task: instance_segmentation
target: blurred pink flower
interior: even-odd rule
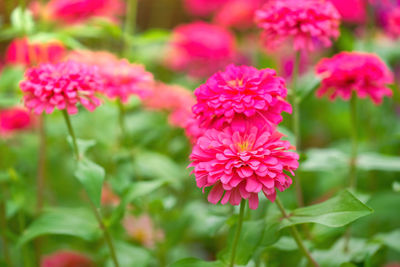
[[[94,17],[102,17],[113,21],[117,21],[117,16],[124,14],[125,3],[121,0],[50,0],[45,6],[36,1],[31,7],[33,13],[45,19],[58,22],[61,21],[65,23],[71,24],[83,22],[88,19]]]
[[[370,97],[375,104],[381,104],[383,96],[392,96],[392,91],[387,86],[394,82],[393,74],[390,70],[380,58],[374,54],[355,52],[342,52],[330,58],[323,59],[316,65],[316,72],[322,79],[321,86],[316,93],[319,98],[326,94],[332,101],[338,96],[346,100],[350,99],[353,91],[361,98]]]
[[[61,251],[57,251],[52,254],[42,257],[40,266],[43,267],[93,267],[95,266],[92,260],[85,255],[82,254],[77,252],[71,251],[65,251],[59,250]]]
[[[174,29],[166,55],[166,64],[173,70],[186,72],[193,77],[206,77],[228,65],[235,57],[235,40],[233,35],[225,29],[219,26],[210,24],[203,22],[195,22],[189,24],[181,25]]]
[[[340,15],[332,3],[324,0],[305,0],[301,1],[295,0],[270,0],[260,9],[256,11],[256,22],[260,28],[264,30],[262,36],[266,46],[276,47],[289,38],[293,38],[294,50],[314,50],[316,46],[320,45],[327,46],[331,46],[331,39],[336,39],[339,35]]]
[[[242,29],[251,27],[254,23],[254,14],[256,10],[260,7],[265,0],[230,0],[221,7],[217,12],[215,16],[214,21],[218,24],[225,27],[232,27]]]
[[[23,99],[25,106],[36,114],[40,114],[44,111],[51,114],[55,108],[61,110],[66,109],[69,114],[74,114],[78,112],[76,104],[80,103],[91,112],[102,103],[94,94],[103,87],[101,80],[95,68],[90,66],[71,61],[54,64],[42,64],[37,67],[28,69],[25,74],[25,80],[19,83],[24,95]]]
[[[207,16],[209,15],[218,9],[225,3],[229,1],[230,0],[184,0],[184,6],[187,12],[190,14],[197,16]]]
[[[102,205],[117,206],[120,204],[120,199],[112,190],[109,184],[107,183],[106,182],[103,186],[101,196],[101,201]]]
[[[397,7],[390,12],[388,16],[388,30],[389,34],[396,38],[399,37],[400,37],[400,7]]]
[[[143,97],[150,92],[154,82],[153,75],[149,72],[146,71],[143,65],[131,63],[125,59],[119,59],[111,53],[104,51],[94,51],[82,50],[80,51],[74,51],[68,55],[69,59],[97,67],[104,84],[104,90],[101,91],[110,98],[113,99],[117,98],[126,103],[131,95],[135,95]]]
[[[250,208],[255,209],[259,206],[258,194],[261,190],[267,198],[273,202],[276,196],[276,188],[282,192],[291,185],[292,181],[290,177],[285,173],[288,172],[294,175],[293,171],[298,168],[298,161],[299,157],[297,153],[288,151],[293,148],[288,141],[281,140],[282,134],[275,132],[261,131],[256,127],[248,127],[246,132],[240,133],[229,127],[221,131],[214,129],[207,130],[198,140],[190,156],[192,162],[189,166],[194,167],[193,172],[196,178],[196,183],[199,188],[213,187],[208,195],[208,201],[216,205],[221,199],[221,204],[225,204],[229,202],[233,205],[239,205],[241,199],[248,199]]]
[[[238,130],[243,129],[243,123],[250,120],[261,128],[267,127],[271,129],[282,120],[281,114],[283,111],[291,113],[291,105],[285,101],[287,94],[284,79],[277,76],[275,71],[271,69],[267,69],[257,70],[256,68],[248,66],[239,66],[229,65],[224,72],[219,72],[210,77],[207,82],[195,90],[195,94],[198,103],[193,106],[193,111],[200,123],[200,127],[220,129],[231,124]]]
[[[150,248],[154,248],[155,244],[163,240],[164,240],[164,233],[161,229],[157,229],[154,225],[152,220],[149,216],[145,214],[138,217],[135,217],[131,215],[125,216],[122,223],[129,237],[134,240],[138,242],[144,246]]]
[[[61,60],[64,56],[66,52],[66,48],[64,46],[61,42],[56,40],[47,42],[34,42],[29,40],[27,37],[15,39],[11,42],[6,51],[5,58],[5,62],[8,64],[19,64],[25,66],[31,66],[49,62],[51,63],[55,63]]]
[[[366,0],[330,0],[336,8],[340,14],[342,19],[344,22],[357,23],[362,23],[366,22],[367,16],[367,5]]]
[[[0,109],[0,136],[8,136],[13,134],[16,132],[26,130],[32,127],[33,121],[33,117],[26,109],[18,107],[11,107],[13,108]]]

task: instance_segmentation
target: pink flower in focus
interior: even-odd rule
[[[151,73],[146,71],[143,65],[130,63],[127,59],[119,59],[111,53],[101,51],[95,52],[82,50],[84,51],[73,51],[68,57],[69,59],[97,67],[104,84],[104,89],[102,92],[110,98],[113,99],[117,98],[126,103],[131,95],[136,95],[143,97],[150,91],[154,81]]]
[[[400,7],[397,7],[389,13],[388,20],[388,33],[394,37],[400,37]]]
[[[58,251],[54,253],[49,255],[44,256],[41,260],[41,262],[40,266],[43,267],[93,267],[95,266],[92,260],[86,256],[77,252],[69,251]]]
[[[101,17],[109,19],[113,21],[117,21],[117,16],[124,14],[124,2],[121,0],[51,0],[44,6],[36,5],[34,8],[35,13],[40,12],[42,16],[50,20],[55,21],[60,21],[71,24],[83,22],[88,19],[94,17]]]
[[[264,0],[230,0],[224,5],[218,11],[215,16],[214,21],[219,25],[226,27],[233,27],[243,29],[251,27],[254,23],[254,14],[256,10],[260,7]]]
[[[193,15],[198,16],[205,16],[209,15],[221,7],[222,5],[231,0],[184,0],[184,6],[187,12]]]
[[[56,108],[60,110],[66,109],[69,114],[74,114],[78,112],[76,104],[80,103],[91,112],[102,103],[95,95],[98,90],[102,90],[102,83],[98,82],[101,80],[97,72],[96,68],[92,67],[72,61],[68,61],[55,64],[42,64],[37,67],[28,69],[25,74],[25,80],[19,84],[24,94],[23,100],[26,107],[35,113],[40,114],[44,111],[49,114]]]
[[[6,63],[11,64],[19,64],[25,66],[30,66],[37,65],[41,63],[55,63],[59,61],[64,57],[66,50],[64,46],[61,42],[55,40],[44,43],[38,42],[33,42],[26,38],[17,38],[12,41],[8,47],[6,51],[5,58]]]
[[[366,0],[330,0],[336,8],[340,14],[343,21],[353,23],[363,23],[366,21],[367,15],[367,5]]]
[[[143,245],[148,248],[154,248],[155,244],[163,240],[164,240],[164,232],[161,230],[156,228],[153,223],[152,219],[147,215],[142,215],[138,217],[133,216],[129,215],[124,218],[122,223],[129,237]]]
[[[14,108],[0,109],[0,136],[8,136],[18,131],[28,130],[33,124],[33,119],[30,113],[25,109],[17,107],[12,107]]]
[[[331,39],[336,39],[339,35],[340,15],[332,3],[324,0],[305,0],[301,1],[295,0],[270,0],[259,10],[256,11],[256,22],[260,28],[264,30],[262,36],[266,45],[276,47],[289,38],[293,38],[294,50],[314,50],[316,45],[330,46],[332,44]]]
[[[316,72],[322,79],[321,86],[316,93],[319,98],[327,94],[332,101],[338,96],[346,100],[350,100],[353,90],[361,99],[369,96],[376,105],[381,104],[383,96],[392,96],[392,91],[386,85],[393,83],[394,79],[392,73],[382,60],[374,54],[355,52],[342,52],[330,58],[323,59],[316,65]]]
[[[237,130],[243,129],[243,122],[251,120],[261,128],[267,127],[271,129],[282,120],[281,112],[285,111],[291,114],[291,105],[285,101],[287,95],[287,91],[284,80],[276,75],[275,71],[271,69],[266,69],[258,70],[254,67],[229,65],[224,72],[219,72],[210,77],[207,82],[195,90],[195,95],[197,98],[197,104],[193,106],[193,111],[200,123],[200,127],[220,129],[232,123],[238,127]]]
[[[186,72],[193,77],[206,77],[217,71],[222,69],[230,63],[235,58],[235,40],[233,35],[228,31],[222,27],[202,22],[196,22],[179,26],[174,29],[167,53],[166,64],[173,70]]]
[[[294,175],[293,171],[298,168],[298,154],[287,150],[294,149],[288,141],[281,140],[282,134],[276,132],[262,131],[256,127],[248,127],[248,131],[241,133],[233,130],[230,126],[221,131],[214,129],[209,129],[198,140],[190,156],[192,162],[189,166],[194,167],[193,172],[195,176],[197,185],[200,188],[212,187],[208,197],[208,201],[216,205],[221,199],[221,204],[231,203],[233,205],[239,205],[241,199],[248,199],[250,208],[255,209],[259,206],[258,193],[262,191],[267,198],[273,202],[276,196],[276,188],[282,192],[291,185],[292,181],[290,177],[285,173],[288,172]]]

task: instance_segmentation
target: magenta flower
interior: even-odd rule
[[[380,104],[384,96],[392,96],[392,92],[387,86],[393,82],[393,74],[390,70],[380,58],[374,54],[355,52],[342,52],[330,58],[323,59],[316,65],[316,72],[322,79],[321,86],[316,93],[319,98],[326,94],[332,101],[338,96],[346,100],[350,100],[353,90],[361,99],[369,96],[376,105]]]
[[[336,8],[341,16],[341,17],[344,22],[357,23],[363,23],[366,21],[367,15],[367,1],[365,0],[330,0]]]
[[[400,7],[397,7],[390,12],[388,16],[388,30],[389,34],[396,38],[399,37],[400,37]]]
[[[33,119],[31,115],[28,111],[23,108],[13,107],[14,108],[0,109],[0,136],[7,136],[11,135],[16,132],[26,130],[33,126]]]
[[[42,258],[40,266],[43,267],[94,267],[95,265],[93,261],[85,255],[72,251],[61,251],[63,250],[52,253],[54,254],[47,255]]]
[[[207,16],[219,9],[222,5],[231,0],[184,0],[184,7],[187,12],[193,15],[198,16]]]
[[[287,150],[294,149],[288,141],[281,140],[282,134],[275,132],[261,131],[256,127],[248,127],[249,130],[243,133],[238,132],[229,127],[221,131],[214,129],[207,130],[202,137],[199,138],[190,156],[192,162],[189,166],[194,167],[193,172],[195,176],[197,185],[200,188],[212,187],[208,197],[208,201],[216,205],[221,199],[221,204],[231,203],[233,205],[239,205],[242,199],[248,199],[250,208],[255,210],[258,206],[258,193],[262,191],[267,198],[273,202],[276,196],[276,188],[282,192],[291,185],[292,181],[286,172],[288,172],[294,175],[293,171],[298,168],[298,154]]]
[[[293,39],[294,50],[314,50],[316,45],[330,46],[332,44],[331,39],[336,39],[339,35],[340,15],[332,3],[324,0],[305,0],[301,1],[295,0],[270,0],[260,10],[256,11],[256,22],[260,28],[264,30],[262,37],[266,45],[270,47],[276,47],[289,38]]]
[[[235,40],[233,35],[225,29],[219,26],[210,24],[203,22],[195,22],[188,24],[179,26],[173,30],[172,37],[166,55],[166,64],[172,69],[178,71],[186,72],[193,77],[206,77],[227,66],[235,58]]]
[[[242,29],[248,28],[254,25],[254,16],[255,12],[262,4],[265,0],[230,0],[218,10],[215,16],[214,21],[219,25],[226,27],[232,27]]]
[[[233,123],[237,130],[243,129],[245,122],[250,120],[261,128],[266,127],[271,129],[282,120],[281,112],[285,111],[291,114],[291,105],[285,101],[287,94],[284,79],[277,76],[275,71],[271,69],[258,70],[254,67],[229,65],[224,72],[219,72],[210,77],[207,82],[195,90],[195,95],[197,98],[197,104],[193,106],[193,111],[199,121],[201,127],[208,128],[215,128],[220,129]]]
[[[103,87],[101,80],[97,72],[96,68],[75,62],[70,61],[54,64],[42,64],[34,68],[28,69],[25,74],[25,80],[19,83],[24,95],[23,99],[25,106],[36,114],[40,114],[44,111],[49,114],[53,112],[55,108],[62,110],[66,109],[69,114],[73,114],[78,113],[77,104],[80,103],[91,112],[102,103],[94,94]]]

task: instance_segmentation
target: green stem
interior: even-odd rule
[[[127,0],[126,15],[125,19],[124,32],[125,35],[133,35],[135,34],[136,26],[137,4],[137,0]],[[127,36],[123,39],[125,39],[124,44],[124,53],[125,57],[128,53],[129,55],[130,46],[126,40]]]
[[[38,158],[37,179],[37,213],[41,213],[40,212],[43,206],[44,184],[45,184],[46,154],[46,141],[45,120],[45,115],[43,115],[39,117],[39,147]]]
[[[230,265],[228,266],[233,267],[235,263],[236,251],[239,240],[240,235],[243,222],[244,212],[245,210],[246,200],[244,199],[243,198],[240,204],[240,211],[237,226],[234,238],[231,256]]]
[[[6,214],[6,210],[5,197],[3,196],[3,192],[1,192],[2,194],[0,197],[0,229],[2,242],[3,248],[4,258],[7,265],[8,267],[13,266],[12,263],[9,251],[8,243],[6,235],[7,227]]]
[[[121,132],[122,137],[124,137],[126,133],[125,120],[125,109],[124,105],[120,99],[118,99],[117,102],[119,110],[119,121]]]
[[[88,197],[90,205],[95,216],[103,233],[106,242],[110,252],[111,256],[113,262],[115,267],[119,267],[119,263],[118,262],[113,244],[110,233],[109,234],[108,228],[104,225],[103,220],[101,214],[99,210],[93,203],[89,197]],[[80,160],[79,151],[77,144],[77,140],[74,131],[68,114],[66,110],[63,110],[63,114],[68,128],[69,133],[72,138],[74,150],[76,157],[77,161],[79,161]]]
[[[350,106],[351,112],[350,110],[351,121],[350,121],[352,144],[351,156],[349,164],[350,170],[350,187],[351,189],[355,189],[357,185],[356,163],[357,159],[358,149],[358,142],[357,121],[357,98],[354,92],[353,94],[350,101]]]
[[[295,138],[295,144],[297,152],[299,153],[301,152],[301,148],[300,135],[301,137],[300,128],[300,106],[299,99],[297,96],[297,84],[299,73],[299,69],[301,54],[301,52],[297,51],[295,57],[292,78],[292,84],[291,99],[293,111],[292,124],[292,130],[294,134]],[[296,193],[297,202],[300,207],[304,206],[304,199],[301,184],[301,180],[299,175],[297,172],[296,179],[294,184]]]
[[[66,110],[62,110],[65,121],[66,122],[69,134],[71,136],[73,144],[74,153],[78,161],[80,160],[79,149],[78,150],[77,140],[72,126],[68,112]]]
[[[315,267],[318,267],[319,265],[313,258],[311,254],[305,246],[297,229],[295,226],[290,226],[290,230],[293,237],[298,247],[304,255],[308,260],[311,265]],[[288,216],[285,210],[283,205],[278,196],[277,196],[275,201],[282,214],[286,219]]]

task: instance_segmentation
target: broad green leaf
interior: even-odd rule
[[[305,171],[326,171],[337,170],[338,168],[342,168],[346,167],[348,163],[348,159],[347,155],[343,152],[339,150],[335,149],[311,149],[306,152],[307,158],[300,166],[301,169]]]
[[[208,261],[206,261],[194,258],[187,258],[178,261],[169,266],[172,267],[222,267],[226,266],[226,265],[219,261],[212,262]]]
[[[259,220],[253,221],[244,222],[242,228],[238,244],[236,251],[236,263],[240,265],[246,265],[254,254],[254,252],[258,247],[261,243],[263,239],[263,235],[266,227],[266,224],[264,220]],[[224,262],[229,262],[231,257],[233,241],[237,225],[233,226],[235,227],[231,227],[227,247],[217,256]]]
[[[79,151],[80,156],[83,157],[84,157],[87,151],[96,144],[96,141],[94,140],[89,140],[77,139],[77,144]],[[67,140],[70,145],[72,149],[73,147],[73,142],[71,136],[68,136],[67,139]]]
[[[123,242],[116,242],[115,245],[116,256],[121,267],[122,266],[148,267],[152,257],[149,251],[141,247],[134,246],[130,244]],[[107,267],[113,267],[114,265],[110,257],[106,264]]]
[[[147,195],[155,190],[156,190],[162,186],[166,182],[164,181],[156,180],[154,181],[142,181],[133,183],[128,190],[127,195],[126,193],[125,199],[126,203],[132,202],[134,200],[140,197]]]
[[[100,166],[89,160],[85,158],[80,160],[79,159],[77,169],[75,172],[76,177],[81,183],[85,189],[89,197],[96,207],[99,207],[101,202],[101,195],[103,183],[105,177],[105,173],[104,169]]]
[[[68,235],[81,238],[88,241],[94,240],[100,236],[101,232],[97,222],[91,211],[83,208],[59,208],[55,209],[51,209],[46,211],[30,224],[25,230],[17,243],[20,245],[43,235]]]
[[[304,99],[318,87],[320,83],[320,79],[315,75],[314,71],[311,71],[307,73],[303,75],[302,75],[299,81],[296,92],[298,97],[300,101]]]
[[[392,171],[400,171],[400,157],[396,157],[384,155],[376,153],[364,153],[359,156],[357,160],[357,164],[358,168],[369,171],[370,170]]]
[[[287,227],[293,225],[307,223],[316,223],[325,225],[331,227],[340,227],[350,223],[361,217],[371,214],[373,210],[364,204],[348,191],[346,190],[338,194],[337,196],[319,204],[293,210],[290,214],[288,218],[284,218],[281,223],[281,228]]]
[[[34,22],[32,14],[29,9],[25,9],[25,10],[20,7],[16,7],[18,8],[14,9],[10,16],[11,22],[12,27],[17,31],[21,33],[29,33],[33,31],[34,27]]]

